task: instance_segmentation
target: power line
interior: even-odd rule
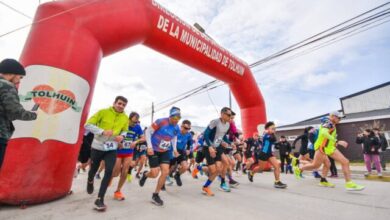
[[[29,19],[32,19],[32,17],[11,6],[10,5],[5,3],[2,1],[0,1],[0,5],[1,4],[6,7],[19,14]]]
[[[73,11],[82,7],[89,5],[101,0],[92,0],[90,1],[85,3],[66,10],[52,15],[41,19],[36,21],[19,27],[15,29],[5,33],[1,34],[0,37],[1,38],[8,35],[16,32],[23,29],[31,26],[32,25],[37,24],[50,19],[67,13],[71,11]]]

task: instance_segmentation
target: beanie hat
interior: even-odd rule
[[[169,113],[170,117],[177,116],[181,116],[180,108],[176,107],[173,107],[171,108]]]
[[[12,74],[21,75],[25,76],[26,74],[24,67],[17,61],[13,59],[4,59],[4,60],[0,62],[0,73],[7,74]]]

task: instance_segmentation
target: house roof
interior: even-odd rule
[[[360,121],[375,120],[386,118],[390,118],[390,108],[386,108],[386,109],[375,110],[371,111],[354,113],[344,115],[347,116],[340,122],[343,123],[347,123]],[[320,119],[324,116],[328,115],[329,114],[325,114],[309,119],[292,124],[288,125],[280,126],[277,129],[281,131],[286,130],[300,129],[308,126],[319,125],[320,123]]]
[[[342,100],[357,96],[371,91],[390,85],[390,81],[385,83],[384,83],[368,89],[364,90],[351,94],[347,96],[341,97],[340,100]]]

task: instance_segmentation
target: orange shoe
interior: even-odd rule
[[[199,172],[197,168],[194,168],[192,172],[192,176],[195,180],[197,177],[198,172]]]
[[[207,195],[208,196],[214,196],[214,194],[209,187],[203,187],[202,189],[203,193]]]
[[[125,198],[121,192],[119,191],[118,191],[114,193],[114,199],[120,201],[126,200],[125,199]]]

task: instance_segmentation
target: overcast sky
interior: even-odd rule
[[[389,60],[390,48],[390,22],[306,55],[271,67],[260,66],[252,70],[259,85],[266,102],[268,119],[276,121],[280,125],[296,122],[341,108],[339,98],[382,83],[390,80],[390,64]],[[158,0],[158,2],[190,24],[197,22],[203,26],[207,33],[221,45],[250,64],[273,53],[385,2],[377,0],[333,0],[321,1],[303,0],[299,1],[289,0],[268,1],[256,0]],[[208,76],[141,45],[123,51],[105,58],[101,66],[90,113],[111,105],[115,96],[122,94],[130,99],[126,112],[134,110],[144,115],[148,113],[152,102],[161,102],[214,79]],[[192,120],[194,125],[205,126],[212,119],[218,117],[217,109],[228,105],[228,88],[223,86],[208,92],[215,105],[214,107],[206,92],[175,104],[182,109],[183,117]],[[0,60],[7,57],[18,58],[20,54],[29,31],[29,27],[0,39]],[[19,14],[0,4],[0,35],[30,22],[32,20]],[[29,0],[1,0],[33,18],[39,1]],[[167,117],[169,108],[156,113],[156,117]],[[141,118],[143,125],[148,125],[151,120],[149,116]],[[233,99],[233,108],[239,113],[237,105]],[[239,126],[241,120],[236,120]]]

